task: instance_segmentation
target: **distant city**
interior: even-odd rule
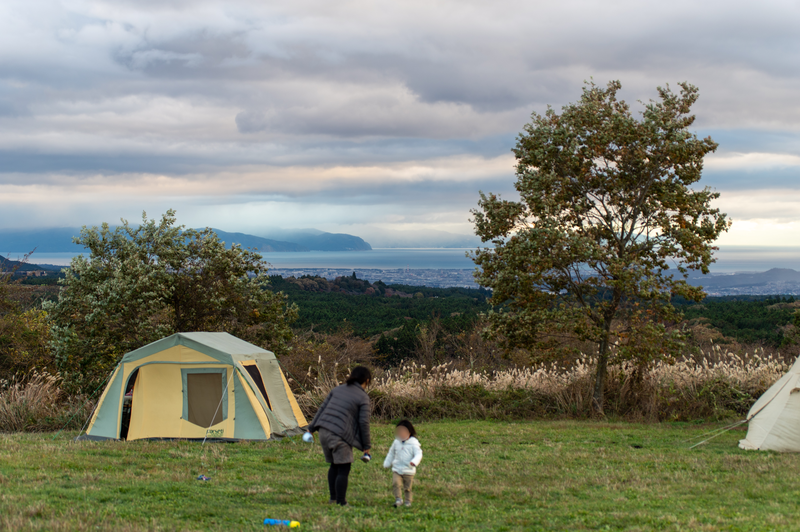
[[[421,286],[445,288],[452,287],[479,288],[473,277],[473,270],[469,269],[360,269],[317,268],[287,268],[269,270],[269,275],[279,275],[284,278],[293,277],[298,278],[304,276],[317,276],[332,280],[338,277],[350,275],[355,272],[357,277],[371,282],[382,281],[386,284],[401,284],[413,286]]]

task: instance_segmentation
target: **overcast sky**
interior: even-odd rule
[[[735,220],[721,244],[800,245],[800,2],[497,1],[441,0],[306,2],[169,0],[93,1],[4,0],[0,5],[0,227],[69,226],[138,218],[143,209],[154,216],[173,206],[181,223],[264,234],[265,227],[308,227],[359,234],[375,227],[399,230],[439,230],[470,234],[469,209],[475,206],[479,190],[510,194],[514,182],[512,146],[531,112],[577,100],[586,78],[602,84],[618,78],[628,101],[653,99],[657,86],[686,80],[700,87],[696,131],[721,143],[718,152],[707,159],[704,183],[722,192],[718,205]]]

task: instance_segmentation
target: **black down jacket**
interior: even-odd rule
[[[371,441],[369,421],[370,413],[370,401],[368,395],[361,385],[356,383],[351,385],[343,384],[331,390],[312,421],[308,427],[309,432],[314,432],[322,428],[326,429],[342,438],[347,443],[360,450],[371,449]]]

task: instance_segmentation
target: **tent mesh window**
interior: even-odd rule
[[[188,421],[202,427],[210,427],[223,421],[223,417],[221,405],[223,390],[219,373],[188,373],[187,381]]]
[[[246,365],[245,368],[257,386],[266,402],[269,409],[272,410],[268,395],[265,388],[261,374],[256,365]]]

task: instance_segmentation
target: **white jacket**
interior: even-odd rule
[[[416,437],[411,437],[405,441],[395,439],[387,455],[383,465],[384,468],[391,468],[395,472],[402,475],[414,475],[423,455],[420,443]],[[413,462],[415,466],[410,465]]]

